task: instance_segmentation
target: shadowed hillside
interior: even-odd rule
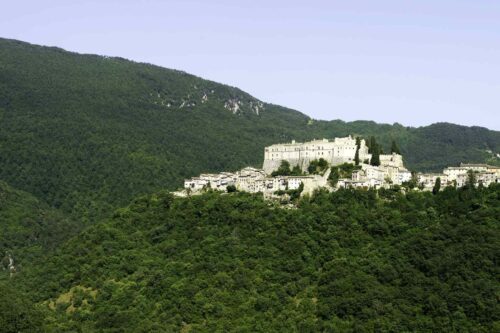
[[[15,271],[22,271],[24,266],[32,264],[54,249],[72,235],[76,235],[80,228],[75,221],[65,218],[62,214],[28,193],[17,190],[0,181],[0,279],[9,275],[10,265],[14,267]]]

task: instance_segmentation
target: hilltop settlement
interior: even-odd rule
[[[210,189],[224,192],[243,191],[254,193],[261,193],[268,199],[299,196],[303,194],[310,194],[321,187],[332,191],[341,188],[390,188],[401,186],[423,190],[434,190],[448,186],[463,187],[468,181],[486,186],[500,181],[500,167],[483,164],[462,164],[457,167],[447,167],[440,173],[412,173],[404,166],[403,158],[394,142],[390,154],[381,154],[381,148],[373,138],[368,142],[362,139],[349,136],[342,138],[315,140],[301,143],[293,141],[289,143],[275,144],[265,148],[263,165],[262,169],[250,167],[234,172],[223,172],[216,174],[203,174],[184,181],[184,189],[175,195],[183,196],[200,193]]]

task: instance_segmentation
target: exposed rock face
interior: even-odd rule
[[[234,114],[238,114],[244,112],[250,112],[259,115],[264,109],[264,104],[260,101],[256,100],[244,101],[239,98],[232,98],[224,102],[224,108],[230,111]]]
[[[6,252],[5,256],[3,260],[2,266],[3,270],[7,270],[9,273],[11,277],[16,273],[16,270],[14,260],[11,254],[7,252]]]
[[[234,114],[238,113],[239,109],[240,111],[240,106],[241,102],[239,100],[235,99],[230,99],[224,104],[224,108],[228,109],[229,110]]]
[[[16,269],[14,265],[14,261],[11,255],[9,253],[8,257],[9,261],[8,268],[11,277],[16,273]]]
[[[250,96],[246,96],[245,94],[227,94],[227,92],[222,91],[216,95],[215,90],[198,90],[198,86],[194,86],[190,92],[181,96],[174,97],[172,94],[167,91],[157,91],[157,90],[149,92],[148,99],[153,105],[167,109],[185,109],[183,108],[193,109],[199,104],[204,104],[209,102],[209,94],[210,96],[210,101],[216,103],[218,107],[222,106],[234,114],[251,113],[258,115],[264,110],[264,103]]]

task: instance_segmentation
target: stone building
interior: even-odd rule
[[[460,166],[458,167],[448,167],[443,170],[443,174],[446,176],[447,180],[451,182],[456,181],[459,176],[467,174],[468,169],[466,167]]]
[[[262,170],[250,167],[248,167],[236,172],[235,185],[238,190],[252,193],[263,192],[267,185],[265,173]]]
[[[353,172],[352,180],[359,181],[364,181],[373,179],[388,185],[400,185],[405,182],[411,180],[411,172],[404,167],[401,155],[394,154],[392,155],[380,155],[385,157],[381,161],[381,166],[374,166],[367,164],[361,164],[361,169],[356,172]]]
[[[362,167],[362,171],[364,171],[364,177],[362,178],[369,179],[375,179],[380,181],[384,181],[385,177],[385,171],[382,167],[378,166],[374,166],[367,164],[363,164]]]
[[[340,179],[337,184],[336,188],[363,188],[367,189],[369,188],[373,188],[377,189],[383,187],[384,183],[383,181],[377,179],[362,177],[364,178],[358,179]]]
[[[350,137],[336,138],[332,141],[325,139],[312,141],[301,143],[293,141],[291,143],[279,144],[275,144],[265,148],[264,157],[263,170],[268,174],[270,174],[279,167],[283,160],[288,161],[292,167],[298,165],[302,170],[306,170],[312,160],[323,158],[331,165],[336,165],[348,162],[353,163],[357,147],[355,138]],[[361,140],[359,152],[359,158],[361,162],[371,159],[371,154],[368,153],[368,148],[366,145],[365,140]]]
[[[442,187],[449,186],[454,186],[461,187],[465,186],[469,178],[468,174],[471,170],[474,173],[475,185],[481,184],[484,186],[488,186],[493,183],[496,183],[500,181],[500,167],[483,164],[472,164],[462,163],[457,167],[448,167],[444,169],[442,174],[438,174],[420,173],[418,176],[418,183],[424,186],[424,189],[432,189],[438,176],[441,178],[441,183]]]
[[[388,166],[400,168],[404,168],[403,157],[399,154],[394,153],[390,154],[381,154],[380,157],[380,165],[383,166]]]
[[[190,179],[186,179],[184,182],[184,188],[194,192],[210,188],[216,190],[225,191],[228,185],[234,185],[237,177],[235,174],[227,172],[223,172],[218,174],[202,174],[198,177],[194,177]]]
[[[303,184],[303,194],[311,194],[316,189],[322,187],[328,187],[328,182],[329,170],[323,175],[282,176],[268,177],[263,170],[250,167],[248,167],[234,173],[223,172],[219,174],[202,174],[198,177],[184,180],[184,193],[178,192],[178,196],[185,196],[188,192],[192,194],[199,193],[209,189],[221,191],[227,191],[227,186],[234,185],[237,190],[252,193],[263,193],[265,197],[269,198],[274,196],[275,192],[279,191],[296,190]]]
[[[491,171],[477,171],[474,173],[475,183],[476,186],[480,184],[486,187],[493,183],[499,182],[499,178],[500,179],[496,173]],[[462,187],[466,185],[469,180],[469,176],[466,172],[465,174],[461,174],[457,176],[456,181],[457,187]]]
[[[434,187],[438,177],[439,179],[440,177],[441,184],[443,187],[448,185],[448,179],[445,174],[435,173],[420,173],[418,174],[417,175],[417,182],[421,187],[422,185],[424,190],[432,190]]]
[[[498,177],[500,177],[500,167],[483,164],[472,164],[462,163],[457,167],[448,167],[443,170],[443,173],[447,176],[449,181],[457,180],[459,176],[467,174],[469,170],[472,170],[473,172],[481,174],[482,173],[489,172],[493,173]]]

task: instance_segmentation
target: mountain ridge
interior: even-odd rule
[[[165,188],[174,189],[182,184],[182,180],[200,173],[239,169],[249,165],[261,167],[264,147],[274,143],[356,135],[365,137],[374,136],[387,150],[393,140],[398,141],[410,170],[437,170],[463,162],[485,162],[500,151],[500,132],[475,127],[441,124],[415,128],[364,121],[347,122],[336,120],[329,121],[315,120],[298,111],[261,101],[237,88],[202,79],[194,75],[149,64],[137,63],[119,58],[77,54],[60,49],[34,45],[0,38],[0,177],[14,187],[32,194],[64,212],[74,213],[87,222],[101,217],[135,197]]]
[[[212,79],[208,79],[199,75],[190,73],[185,70],[171,68],[145,61],[140,61],[119,56],[108,55],[93,53],[80,52],[68,50],[58,46],[42,45],[15,39],[0,37],[0,41],[5,42],[5,41],[15,43],[22,45],[28,45],[35,48],[45,48],[57,51],[58,52],[70,54],[78,56],[99,57],[105,59],[109,59],[133,63],[139,65],[144,65],[154,67],[158,69],[170,71],[196,78],[213,84],[220,85],[236,90],[251,97],[252,98],[265,104],[271,106],[279,107],[290,111],[299,113],[309,119],[314,121],[333,122],[354,123],[358,122],[369,123],[376,125],[401,126],[410,129],[418,129],[420,128],[438,124],[444,124],[456,126],[461,126],[471,128],[475,128],[486,129],[490,131],[499,131],[484,126],[476,125],[468,125],[444,121],[440,121],[423,125],[407,125],[397,122],[390,123],[386,122],[379,122],[367,119],[359,119],[350,121],[346,121],[339,118],[330,119],[314,118],[307,114],[292,107],[285,106],[275,103],[262,101],[253,95],[236,86],[231,84],[218,82]]]

